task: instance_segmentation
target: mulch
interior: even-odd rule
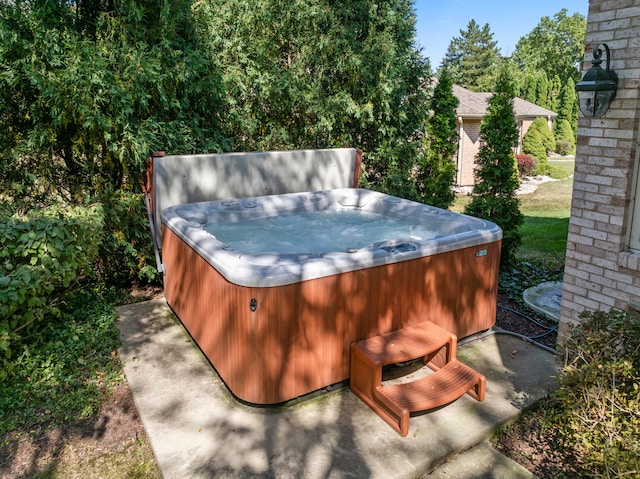
[[[498,294],[496,321],[495,327],[520,334],[529,338],[536,342],[555,349],[557,338],[557,331],[550,329],[557,325],[532,311],[526,309],[503,294]],[[546,327],[542,327],[537,324],[543,324]]]
[[[555,431],[545,426],[545,408],[550,406],[551,399],[545,398],[528,411],[515,423],[506,428],[493,442],[495,448],[521,465],[541,479],[571,478],[588,476],[572,450],[559,445]],[[546,319],[527,310],[504,295],[499,294],[496,327],[515,332],[534,339],[534,341],[556,350],[557,332],[548,328],[555,325]],[[547,327],[541,327],[530,320],[531,318]]]

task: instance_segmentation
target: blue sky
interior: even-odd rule
[[[488,22],[494,40],[498,42],[502,55],[508,56],[512,53],[518,40],[530,32],[544,16],[552,17],[563,8],[567,9],[569,15],[577,12],[586,17],[588,12],[588,0],[429,0],[415,0],[415,8],[417,16],[417,41],[423,50],[422,54],[430,59],[432,70],[436,70],[445,54],[452,38],[460,36],[460,30],[465,30],[470,20],[474,19],[482,27]]]

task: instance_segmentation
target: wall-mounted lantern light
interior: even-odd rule
[[[586,73],[581,81],[577,83],[575,88],[578,96],[579,106],[580,110],[585,117],[601,117],[605,114],[616,95],[618,78],[616,73],[610,69],[610,51],[608,45],[604,43],[598,43],[593,51],[592,68]],[[602,54],[602,48],[606,49],[606,70],[603,70],[600,66],[602,62],[601,58]]]

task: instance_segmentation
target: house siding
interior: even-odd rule
[[[630,309],[630,303],[640,303],[640,255],[629,250],[628,243],[633,205],[638,147],[640,64],[640,0],[591,0],[588,13],[583,72],[591,68],[592,50],[599,42],[607,43],[611,52],[611,67],[619,76],[617,95],[604,118],[594,119],[579,117],[574,183],[565,265],[560,317],[560,341],[566,336],[569,326],[580,321],[580,314],[586,310]]]
[[[456,185],[464,187],[475,185],[474,171],[476,164],[476,158],[480,148],[480,129],[482,118],[487,114],[488,102],[493,94],[485,92],[474,92],[454,84],[453,92],[459,102],[457,110],[459,141],[456,167],[457,167]],[[522,140],[528,129],[534,120],[539,117],[546,118],[551,129],[553,128],[553,121],[557,114],[520,98],[514,98],[513,103],[514,114],[518,123],[519,133],[519,143],[514,153],[521,153]]]
[[[458,161],[457,168],[457,182],[458,186],[471,186],[475,184],[474,169],[475,171],[475,160],[480,148],[480,130],[481,120],[465,120],[459,119],[458,125],[459,141]]]
[[[518,144],[517,151],[518,154],[522,153],[522,146],[524,138],[529,128],[533,122],[535,120],[531,119],[527,119],[525,120],[521,120],[518,125],[519,129],[519,140]]]

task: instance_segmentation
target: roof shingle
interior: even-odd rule
[[[456,114],[464,118],[469,117],[480,118],[486,115],[487,112],[488,102],[492,95],[490,92],[474,92],[457,85],[453,85],[453,93],[459,101],[459,105],[456,109]],[[524,117],[557,117],[556,113],[550,110],[546,109],[520,98],[515,98],[513,104],[515,118]]]

